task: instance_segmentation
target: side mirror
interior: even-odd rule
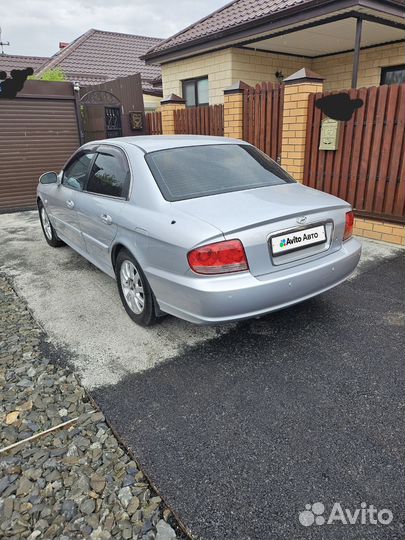
[[[58,178],[56,173],[54,172],[47,172],[40,176],[39,181],[40,183],[45,184],[51,184],[56,183],[58,182]]]

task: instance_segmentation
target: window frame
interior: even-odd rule
[[[187,99],[185,97],[185,85],[189,83],[193,83],[194,87],[194,89],[195,105],[187,105],[187,103],[186,102],[186,107],[193,107],[208,106],[209,104],[209,100],[208,102],[200,103],[198,97],[198,82],[202,80],[207,80],[209,83],[209,79],[208,75],[203,75],[205,76],[195,77],[191,78],[182,80],[182,95],[183,99]]]
[[[96,196],[124,201],[129,201],[132,191],[132,172],[129,159],[127,154],[122,148],[112,144],[102,143],[97,148],[94,156],[90,166],[82,192],[85,193]],[[106,151],[108,148],[112,148],[120,153],[127,163],[129,175],[128,191],[126,196],[118,196],[105,194],[89,191],[87,189],[89,178],[95,162],[99,154],[102,153],[103,147]]]
[[[403,83],[386,83],[384,80],[386,74],[397,70],[405,70],[405,62],[404,64],[400,64],[396,65],[388,66],[381,67],[380,85],[401,84],[405,84]]]
[[[61,185],[66,188],[72,190],[72,191],[81,193],[84,192],[88,180],[89,174],[93,166],[95,158],[97,154],[97,147],[94,146],[90,147],[81,148],[71,156],[65,165],[62,170],[62,174]],[[65,178],[66,170],[76,161],[86,154],[94,154],[91,160],[85,177],[83,187],[81,190],[77,190],[70,185],[65,182]]]

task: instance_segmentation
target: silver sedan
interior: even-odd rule
[[[215,324],[255,317],[296,304],[338,285],[352,273],[359,261],[361,249],[359,242],[352,237],[353,213],[349,204],[333,196],[304,186],[294,181],[279,165],[253,146],[244,142],[220,137],[176,136],[121,137],[85,144],[71,157],[59,174],[52,172],[42,175],[37,190],[39,214],[46,242],[54,247],[67,244],[117,281],[119,294],[126,311],[135,322],[145,326],[153,324],[158,316],[168,313],[198,324]]]

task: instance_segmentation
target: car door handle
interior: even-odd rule
[[[73,209],[74,207],[74,202],[71,200],[66,200],[66,205],[69,209]]]
[[[103,214],[100,216],[102,221],[107,224],[110,225],[112,224],[112,220],[111,216],[106,214]]]

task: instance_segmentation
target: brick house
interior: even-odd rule
[[[405,81],[405,0],[235,0],[154,47],[143,58],[149,63],[158,63],[162,69],[164,98],[161,102],[161,113],[155,113],[157,126],[164,134],[187,133],[228,136],[249,141],[276,160],[299,181],[311,187],[331,193],[350,202],[356,213],[355,234],[405,246]],[[333,92],[343,93],[362,104],[349,119],[335,123],[333,146],[324,147],[324,124],[331,121],[316,106],[316,100]]]
[[[240,79],[250,86],[263,81],[281,81],[304,66],[324,76],[324,90],[332,90],[405,81],[405,6],[402,0],[235,0],[169,38],[159,43],[144,56],[147,62],[161,64],[164,96],[175,94],[185,98],[189,106],[222,103],[224,89]]]

